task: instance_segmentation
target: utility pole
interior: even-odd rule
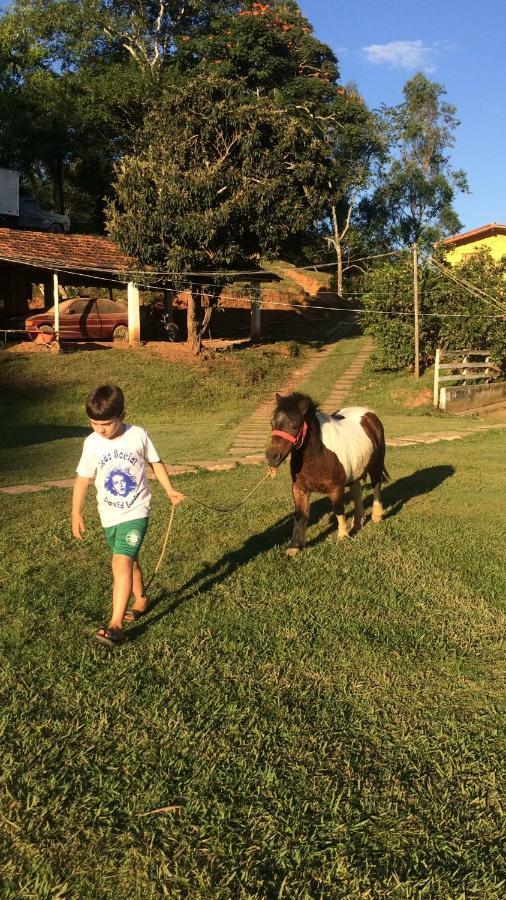
[[[418,247],[416,241],[413,245],[413,274],[414,296],[414,333],[415,355],[415,378],[419,380],[420,374],[419,343],[419,292],[418,269]]]

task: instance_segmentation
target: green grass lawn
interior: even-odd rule
[[[216,515],[187,502],[178,508],[167,560],[151,593],[152,612],[129,630],[130,640],[113,653],[92,641],[92,634],[109,613],[109,558],[90,496],[87,506],[88,539],[83,546],[71,540],[68,523],[69,491],[57,489],[35,495],[0,496],[2,530],[0,647],[2,658],[0,877],[5,898],[290,898],[502,898],[504,894],[504,691],[506,434],[494,433],[460,441],[388,451],[387,464],[393,480],[383,493],[388,515],[381,525],[368,524],[355,539],[338,543],[329,524],[327,501],[314,499],[308,549],[291,561],[283,553],[292,521],[287,469],[256,492],[246,506],[229,515]],[[243,469],[176,478],[177,486],[219,506],[241,499],[261,475],[261,469]],[[146,573],[153,571],[166,524],[167,506],[156,492],[153,522],[143,554]],[[81,388],[76,383],[72,403],[78,410]]]
[[[166,361],[144,350],[133,352],[116,350],[63,354],[56,357],[46,354],[0,352],[0,415],[3,427],[0,437],[0,486],[71,477],[88,429],[83,402],[90,388],[103,381],[118,381],[126,392],[127,419],[148,428],[160,453],[168,463],[183,463],[224,458],[244,418],[285,383],[291,369],[301,367],[307,348],[319,342],[309,338],[302,343],[274,341],[263,346],[225,352],[197,365]],[[411,375],[376,373],[368,366],[342,405],[371,405],[384,420],[387,437],[403,436],[423,431],[463,429],[477,424],[477,417],[456,417],[433,411],[431,406],[409,406],[422,392],[431,392],[431,372],[427,372],[417,385]],[[342,339],[316,369],[300,383],[300,389],[323,403],[336,381],[351,364],[364,341],[363,337]],[[498,418],[491,415],[481,421],[492,423]],[[295,350],[299,355],[288,355]]]
[[[299,345],[300,357],[282,356],[275,345],[220,353],[213,359],[194,365],[170,362],[143,350],[132,352],[116,350],[62,354],[56,357],[46,354],[0,352],[0,416],[3,426],[0,438],[0,484],[17,484],[72,476],[78,459],[83,439],[89,432],[84,405],[87,393],[100,382],[113,381],[119,383],[125,392],[128,420],[149,428],[158,450],[168,462],[175,463],[223,457],[231,444],[239,422],[267,396],[285,382],[291,368],[301,364],[306,349]]]

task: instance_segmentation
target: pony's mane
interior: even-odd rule
[[[299,412],[301,403],[306,401],[308,405],[306,416],[308,414],[315,415],[320,405],[316,403],[309,396],[299,392],[293,392],[288,395],[282,397],[276,406],[276,410],[284,412],[289,415],[292,412]]]

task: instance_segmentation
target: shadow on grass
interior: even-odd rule
[[[0,448],[5,449],[11,449],[38,444],[43,444],[75,437],[84,438],[90,434],[90,428],[81,426],[67,426],[47,425],[41,424],[39,425],[13,425],[0,436]]]
[[[390,518],[398,514],[404,505],[412,499],[428,493],[435,489],[447,479],[455,474],[455,468],[451,465],[439,465],[421,469],[386,486],[382,491],[382,498],[384,506],[388,508],[385,518]],[[371,504],[371,497],[367,505]]]
[[[266,345],[280,341],[292,341],[321,350],[325,349],[329,344],[360,336],[362,331],[354,316],[348,312],[329,313],[327,318],[315,321],[307,320],[287,325],[274,326],[272,331],[265,333],[261,342]]]
[[[108,351],[113,349],[112,342],[107,342],[101,343],[84,339],[81,341],[70,341],[62,342],[61,351],[65,353],[72,353],[94,351]],[[118,343],[128,348],[128,341],[118,342]]]
[[[196,593],[206,592],[229,577],[241,566],[262,553],[274,548],[285,541],[288,533],[292,518],[291,514],[284,517],[261,533],[256,534],[247,539],[241,547],[224,555],[212,565],[207,565],[184,584],[177,589],[177,597],[159,612],[137,627],[128,630],[128,638],[135,638],[142,634],[149,628],[163,618],[173,612],[180,606],[194,597]],[[169,592],[162,591],[156,598],[151,601],[151,609],[154,609],[171,596]]]
[[[290,536],[293,516],[291,512],[265,530],[248,538],[241,547],[226,554],[211,565],[207,565],[177,590],[177,597],[165,607],[142,624],[128,630],[128,638],[137,638],[153,625],[199,593],[207,592],[233,574],[238,568],[265,552],[284,544]],[[383,501],[388,510],[385,518],[390,518],[398,514],[406,502],[416,497],[429,493],[454,474],[455,470],[452,465],[440,465],[419,470],[386,487],[383,493]],[[322,497],[311,504],[310,526],[315,524],[332,511],[328,497]],[[329,535],[337,530],[332,519],[329,526],[307,542],[307,547],[314,547],[328,539]],[[155,609],[172,595],[163,590],[151,603],[151,611]],[[370,496],[364,505],[368,507],[371,503]]]

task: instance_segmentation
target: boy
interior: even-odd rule
[[[123,621],[135,621],[146,612],[148,602],[144,592],[143,576],[137,557],[148,527],[151,495],[146,476],[144,463],[148,462],[172,504],[177,505],[185,496],[173,488],[166,469],[145,430],[125,423],[124,394],[117,385],[103,384],[92,391],[86,401],[86,409],[93,432],[85,440],[74,486],[72,504],[72,533],[76,539],[83,540],[84,526],[82,510],[90,479],[95,476],[98,510],[107,541],[112,553],[113,592],[112,615],[108,626],[99,629],[94,637],[111,647],[123,641]],[[133,608],[124,614],[133,589],[135,599]]]

